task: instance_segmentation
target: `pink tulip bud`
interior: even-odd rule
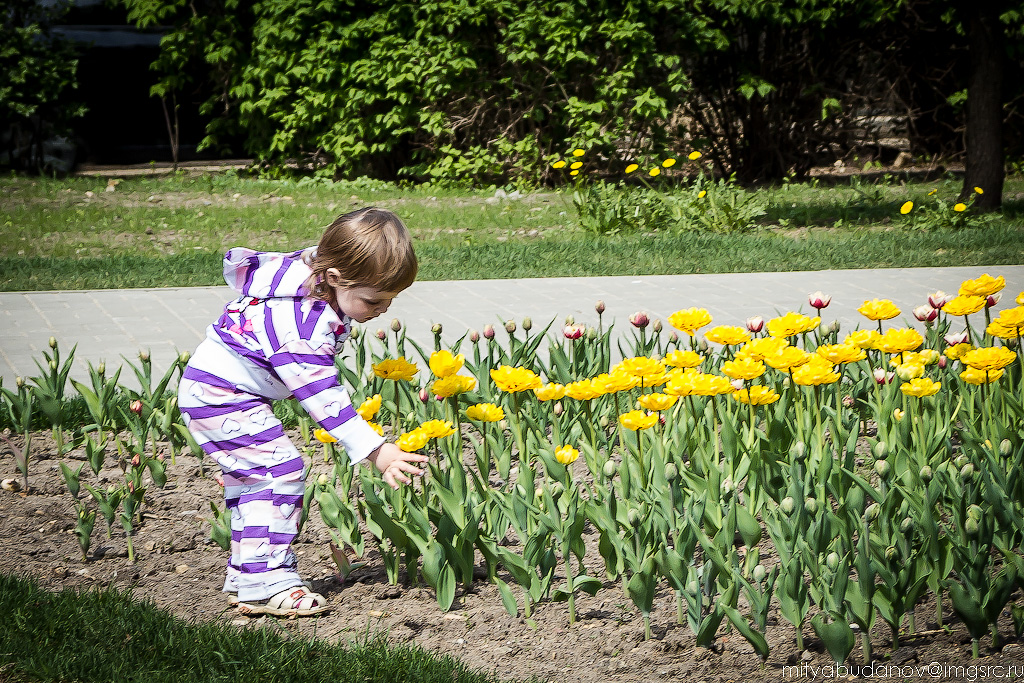
[[[569,324],[565,326],[563,332],[566,339],[573,340],[581,338],[584,333],[584,327],[582,326]]]
[[[475,330],[470,330],[469,334],[469,338],[471,342],[475,344],[479,342],[480,338],[480,334]]]
[[[940,355],[937,362],[939,369],[945,369],[948,364],[948,358],[944,355]]]
[[[426,388],[421,388],[419,392],[419,398],[422,403],[427,403],[429,399],[429,393]]]
[[[659,425],[664,426],[667,422],[665,417],[664,416],[664,415],[659,414]]]
[[[660,319],[656,319],[652,324],[652,329],[655,333],[659,333],[663,330],[663,325]]]
[[[386,340],[386,334],[385,330],[381,329],[377,329],[376,334],[377,338],[382,341]]]
[[[669,341],[670,343],[674,343],[678,342],[678,337],[677,333],[673,331],[673,332],[670,333],[669,337]]]
[[[505,328],[507,333],[512,334],[516,331],[517,327],[515,320],[508,320],[505,324]]]
[[[162,463],[165,459],[165,454],[161,453],[156,456],[156,460]]]
[[[876,383],[882,385],[891,383],[895,376],[895,372],[887,372],[882,368],[875,368],[873,372]]]
[[[928,304],[937,309],[942,309],[944,305],[954,298],[954,295],[949,295],[941,290],[928,295]]]
[[[483,328],[483,335],[487,340],[493,339],[495,335],[495,331],[493,325],[487,323]]]
[[[129,408],[131,412],[137,414],[141,414],[143,409],[143,405],[141,401],[137,399],[131,402]]]
[[[987,296],[986,301],[986,308],[990,308],[994,306],[999,302],[1001,298],[1002,292],[996,292]]]
[[[764,328],[764,319],[760,316],[753,316],[746,319],[746,328],[752,333],[758,333]]]
[[[127,484],[128,491],[133,494],[135,490],[134,484],[132,481],[128,481]]]
[[[966,329],[960,333],[948,333],[944,336],[944,340],[948,346],[954,346],[963,343],[968,343],[968,333]]]
[[[845,407],[850,408],[854,406],[855,400],[853,396],[849,395],[845,395],[842,399],[842,405]]]
[[[606,308],[605,302],[602,300],[598,300],[595,305],[595,310],[600,316],[605,312]]]
[[[938,317],[939,309],[933,307],[929,305],[921,305],[913,309],[914,316],[920,321],[928,323],[932,322]]]
[[[831,301],[831,296],[823,294],[820,290],[809,295],[808,300],[810,305],[819,311],[829,305]]]
[[[135,454],[131,460],[131,466],[134,467],[138,467],[141,463],[141,459],[139,454]]]
[[[629,321],[634,327],[642,329],[644,328],[649,324],[650,320],[646,312],[640,311],[629,316]]]

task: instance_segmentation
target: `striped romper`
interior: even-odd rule
[[[312,250],[273,254],[235,247],[224,256],[224,280],[242,296],[226,305],[223,315],[207,329],[207,336],[190,359],[178,388],[178,402],[185,424],[206,453],[216,460],[223,472],[225,500],[231,512],[231,550],[224,591],[237,592],[241,601],[260,601],[301,584],[291,543],[297,535],[304,491],[305,463],[272,411],[272,401],[295,396],[309,415],[342,444],[354,463],[365,458],[385,441],[355,411],[347,391],[340,385],[334,360],[350,333],[350,318],[323,301],[307,298],[305,284],[311,273],[306,261]]]

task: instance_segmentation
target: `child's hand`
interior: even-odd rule
[[[399,482],[407,484],[411,483],[411,479],[405,474],[421,475],[423,471],[411,463],[426,462],[428,457],[420,454],[404,452],[393,443],[384,443],[375,451],[368,456],[368,460],[382,473],[383,480],[394,489],[399,489]]]

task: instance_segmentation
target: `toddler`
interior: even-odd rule
[[[199,444],[222,468],[226,504],[231,512],[231,551],[224,592],[237,592],[238,607],[242,613],[307,616],[329,609],[324,596],[311,592],[298,575],[291,544],[297,534],[304,490],[305,463],[272,411],[272,400],[294,396],[314,420],[339,441],[354,462],[368,460],[394,489],[422,471],[415,465],[428,459],[422,455],[405,453],[378,435],[355,411],[348,394],[339,381],[334,361],[350,334],[352,321],[363,323],[384,313],[396,295],[412,284],[418,269],[408,230],[393,212],[369,207],[343,215],[327,228],[317,247],[290,253],[264,253],[233,247],[224,257],[224,277],[240,297],[229,303],[189,361],[179,385],[179,405],[186,425]]]

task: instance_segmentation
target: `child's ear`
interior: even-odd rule
[[[330,268],[325,271],[326,281],[329,286],[334,287],[341,286],[343,282],[340,272],[337,268]]]

